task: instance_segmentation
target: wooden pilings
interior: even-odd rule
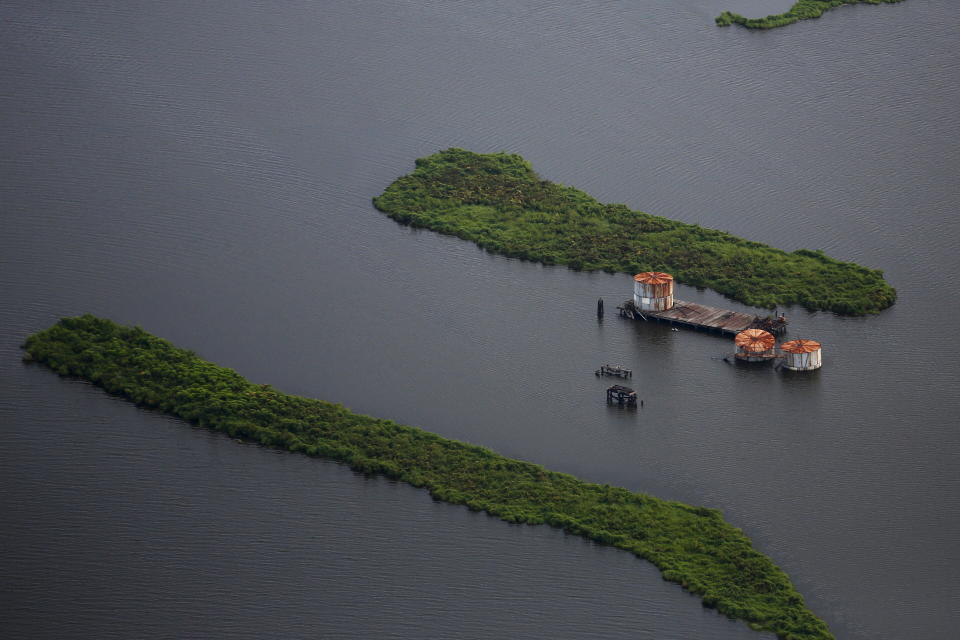
[[[621,377],[625,378],[632,377],[632,370],[626,368],[621,365],[615,365],[605,364],[595,371],[596,376],[607,375]]]
[[[612,402],[616,401],[620,404],[635,405],[637,404],[637,397],[636,393],[633,389],[619,385],[613,385],[607,389],[606,393],[607,401]]]
[[[628,300],[618,307],[621,316],[633,319],[651,320],[668,323],[674,326],[698,329],[728,335],[735,335],[748,328],[761,328],[776,334],[781,334],[786,331],[787,320],[783,315],[773,318],[762,318],[744,313],[725,310],[676,299],[673,308],[663,311],[645,311],[641,313],[632,300]]]

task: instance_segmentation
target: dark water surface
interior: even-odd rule
[[[63,316],[90,312],[146,328],[252,379],[485,446],[588,479],[721,509],[785,570],[841,639],[954,638],[960,623],[960,372],[949,336],[959,314],[960,218],[957,14],[946,1],[912,0],[898,5],[843,7],[820,19],[765,33],[715,28],[711,18],[724,8],[758,15],[782,10],[789,2],[704,0],[668,7],[658,2],[395,2],[6,2],[0,5],[0,483],[0,600],[0,636],[15,638],[416,638],[760,638],[745,626],[715,615],[635,557],[542,527],[514,526],[441,503],[410,487],[360,477],[337,465],[239,443],[133,407],[19,361],[22,338]],[[901,298],[879,317],[853,319],[789,309],[793,336],[823,341],[825,367],[806,377],[732,367],[716,357],[731,348],[727,339],[593,316],[597,296],[611,306],[630,295],[630,277],[576,273],[487,255],[466,242],[398,226],[371,208],[370,199],[421,156],[449,146],[520,152],[546,177],[649,212],[721,229],[788,249],[814,248],[885,271]],[[593,369],[607,360],[632,365],[646,407],[634,413],[607,407]],[[741,309],[714,294],[681,288],[679,297]]]

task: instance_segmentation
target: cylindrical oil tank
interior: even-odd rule
[[[821,348],[821,344],[817,341],[806,339],[798,339],[781,344],[781,349],[783,356],[783,365],[786,369],[801,371],[819,369],[822,365]]]
[[[759,329],[747,329],[737,334],[734,341],[737,348],[735,356],[738,360],[753,362],[769,361],[775,357],[774,349],[776,341],[775,337],[767,331]]]
[[[662,272],[645,272],[634,275],[634,303],[640,311],[663,311],[671,309],[674,304],[673,291],[674,281],[672,275]]]

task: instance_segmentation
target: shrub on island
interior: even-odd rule
[[[234,371],[215,365],[137,327],[124,327],[109,320],[88,315],[65,319],[27,338],[25,359],[42,363],[63,376],[77,376],[140,405],[239,438],[341,462],[364,474],[378,474],[428,490],[435,499],[463,505],[513,523],[546,524],[600,543],[626,550],[655,564],[667,579],[702,597],[703,605],[748,623],[753,629],[770,631],[785,639],[832,640],[827,625],[810,611],[788,578],[769,558],[755,550],[743,532],[724,521],[719,511],[665,500],[604,484],[595,484],[524,461],[507,458],[485,448],[444,438],[422,430],[351,412],[338,404],[286,394],[265,385],[251,383]]]
[[[824,12],[843,5],[865,3],[871,4],[892,3],[900,2],[903,0],[798,0],[788,11],[781,14],[771,15],[761,18],[751,19],[729,11],[722,12],[715,20],[717,26],[728,26],[732,24],[739,24],[750,29],[770,29],[785,26],[801,20],[819,18]]]
[[[634,211],[622,204],[602,204],[582,191],[541,179],[521,156],[507,153],[480,154],[458,149],[450,149],[417,160],[414,172],[393,182],[381,195],[373,199],[375,207],[401,223],[467,239],[496,254],[576,269],[634,273],[649,271],[669,271],[679,283],[710,288],[745,304],[766,308],[791,304],[849,315],[873,314],[895,303],[896,291],[885,282],[881,271],[831,258],[822,252],[802,249],[790,253],[723,232]]]

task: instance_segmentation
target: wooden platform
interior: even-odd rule
[[[621,314],[635,319],[652,320],[670,323],[674,325],[710,331],[715,331],[722,334],[735,335],[741,331],[753,327],[758,318],[753,315],[721,309],[695,303],[676,300],[672,309],[664,311],[640,311],[627,304],[619,308]]]
[[[628,369],[621,365],[617,365],[604,364],[594,373],[598,376],[605,375],[628,378],[626,377],[632,377],[632,370]]]
[[[637,396],[635,391],[631,388],[619,385],[613,385],[607,389],[606,395],[608,403],[615,401],[621,404],[636,405],[637,401]]]

